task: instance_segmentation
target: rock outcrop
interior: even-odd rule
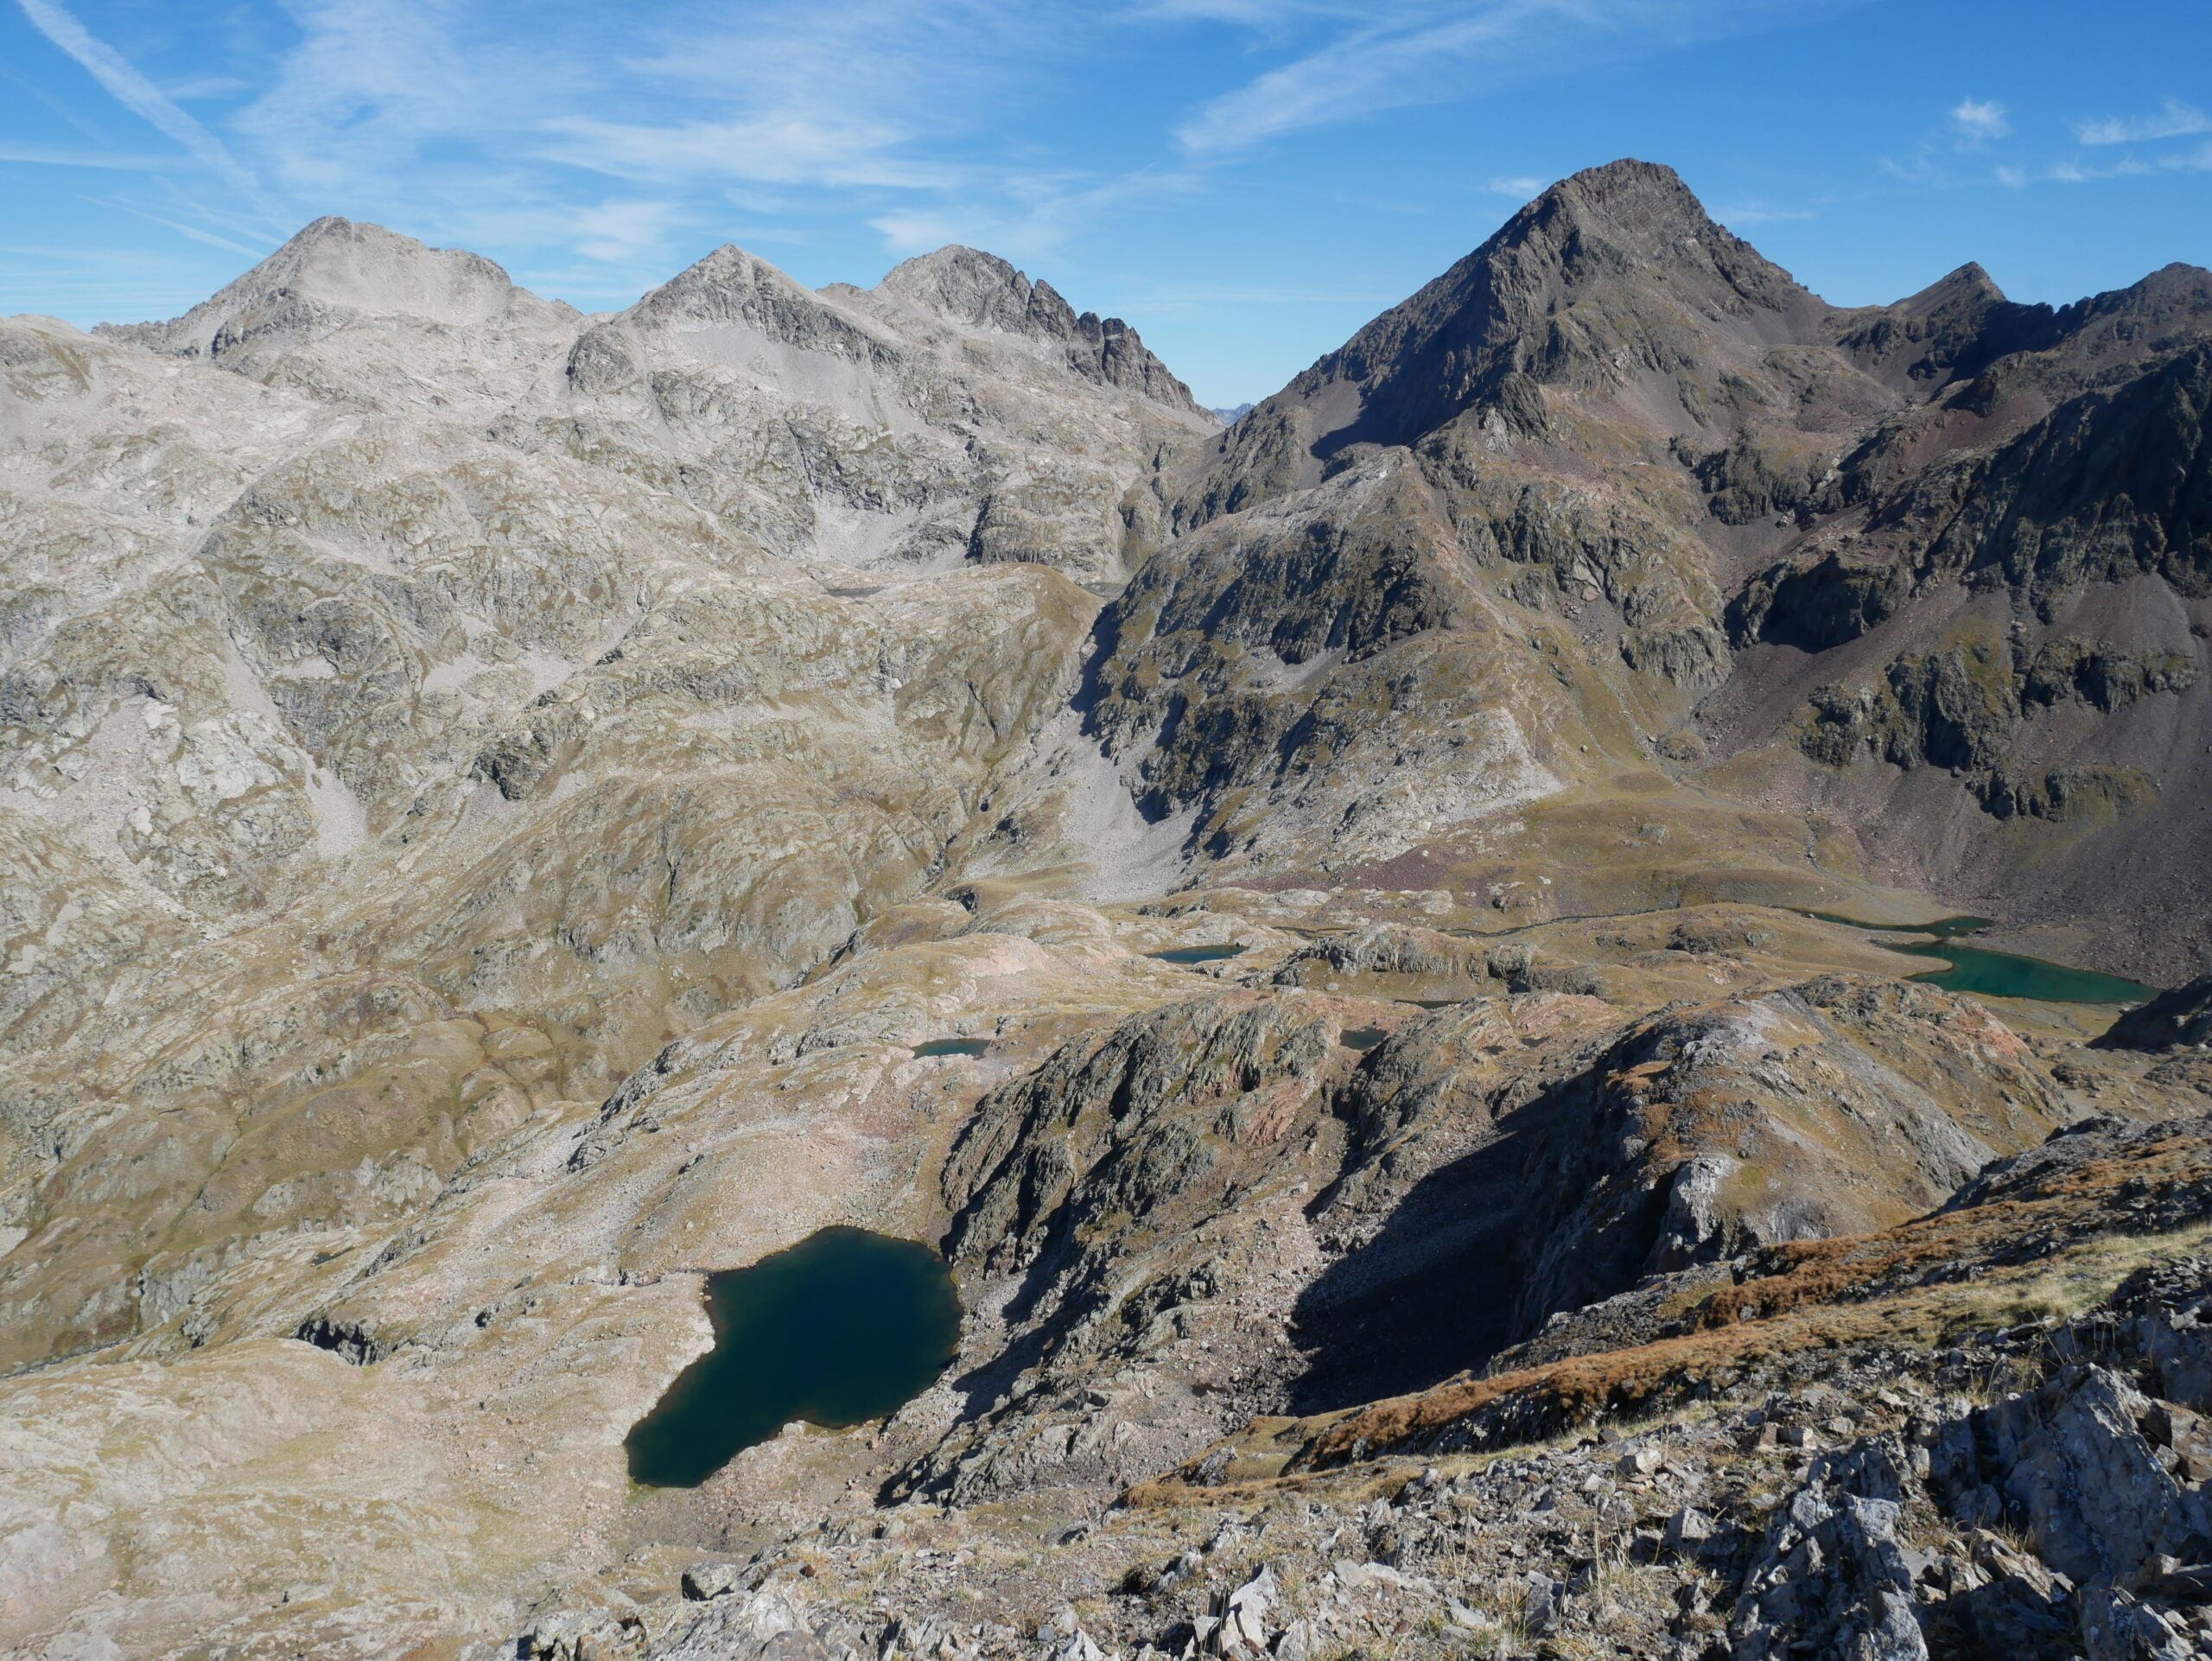
[[[2124,1014],[2098,1042],[2111,1047],[2158,1051],[2184,1047],[2202,1047],[2212,1041],[2212,974],[2172,989]]]

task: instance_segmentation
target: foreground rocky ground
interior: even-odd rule
[[[1563,181],[1427,290],[1224,430],[1125,327],[970,249],[811,292],[738,249],[719,249],[621,313],[583,318],[471,255],[326,220],[183,318],[86,333],[35,316],[0,326],[0,1651],[13,1658],[480,1658],[503,1653],[1035,1654],[1736,1653],[2185,1653],[2199,1563],[2192,1315],[2208,1091],[2203,971],[2212,578],[2203,430],[2212,280],[2179,266],[2064,311],[2008,302],[1972,267],[1893,307],[1832,309],[1713,223],[1667,169],[1626,162]],[[840,1223],[944,1244],[966,1314],[955,1365],[887,1423],[836,1435],[793,1427],[687,1493],[633,1488],[621,1437],[710,1339],[699,1282]],[[1939,992],[1897,925],[1980,909],[2009,945],[2177,986],[2133,1013]]]
[[[740,1560],[695,1562],[675,1588],[542,1616],[518,1640],[534,1656],[1321,1655],[2193,1657],[2212,1649],[2212,1118],[2144,1124],[2084,1120],[2031,1154],[1999,1162],[1937,1216],[1879,1236],[1752,1255],[1698,1278],[1693,1295],[1643,1299],[1643,1321],[1681,1335],[1548,1362],[1316,1421],[1261,1421],[1177,1472],[1090,1514],[1007,1504],[950,1509],[912,1502],[772,1537]]]

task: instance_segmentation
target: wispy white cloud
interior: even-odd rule
[[[384,180],[404,174],[412,190],[436,192],[439,175],[456,172],[450,160],[429,165],[426,151],[442,144],[508,140],[538,125],[544,111],[584,101],[596,88],[557,36],[473,39],[462,32],[463,14],[430,0],[298,0],[290,9],[301,38],[282,58],[272,85],[234,118],[234,129],[275,167],[278,179],[299,198],[321,202],[356,199]],[[463,169],[480,191],[496,166]],[[512,198],[495,198],[493,212],[512,207]]]
[[[1008,258],[1033,259],[1058,250],[1075,232],[1106,211],[1134,203],[1187,194],[1201,187],[1197,175],[1179,170],[1139,170],[1103,180],[1065,175],[1017,177],[1000,182],[1001,200],[957,200],[879,215],[868,220],[892,252],[905,255],[925,252],[951,242],[985,247]]]
[[[1493,90],[1511,80],[1749,32],[1847,3],[1845,0],[1416,0],[1411,4],[1345,6],[1350,26],[1323,44],[1203,105],[1176,133],[1186,152],[1199,158],[1224,155],[1292,133],[1359,119],[1394,108],[1454,100]]]
[[[83,67],[118,103],[178,144],[201,164],[226,181],[264,212],[274,216],[277,209],[252,175],[239,164],[219,140],[163,93],[113,48],[91,34],[73,16],[54,0],[16,0],[24,16],[45,37]]]
[[[1486,189],[1493,194],[1525,201],[1541,193],[1550,181],[1532,176],[1518,177],[1494,177],[1489,181]]]
[[[0,162],[130,171],[189,171],[197,165],[191,157],[173,155],[158,156],[31,143],[0,142]]]
[[[2053,165],[2044,176],[2060,183],[2087,183],[2121,178],[2145,177],[2164,174],[2212,171],[2212,143],[2189,151],[2166,154],[2150,161],[2131,154],[2119,156],[2107,162],[2091,164],[2069,161]]]
[[[1283,41],[1313,23],[1370,23],[1403,6],[1394,6],[1393,0],[1151,0],[1122,13],[1123,18],[1135,23],[1226,24],[1264,41]]]
[[[2049,168],[2043,176],[2051,181],[2066,183],[2082,183],[2117,178],[2143,175],[2155,171],[2152,165],[2132,156],[2122,156],[2107,164],[2088,165],[2070,162],[2062,162]]]
[[[266,245],[256,247],[221,235],[197,226],[149,211],[119,200],[86,196],[79,199],[155,223],[203,245],[236,252],[258,263],[270,250]]]
[[[804,218],[834,213],[892,219],[1038,220],[1019,161],[978,162],[962,142],[1003,118],[1012,93],[1050,57],[1053,29],[1072,33],[1086,15],[1066,0],[845,0],[836,7],[710,6],[678,0],[639,13],[562,9],[518,29],[499,3],[462,8],[434,0],[292,0],[302,37],[283,55],[276,81],[233,124],[297,200],[366,217],[396,211],[389,181],[405,180],[404,225],[415,233],[472,243],[555,242],[584,260],[619,265],[658,248],[685,224],[733,236],[723,202],[765,222],[755,240],[804,241]],[[577,173],[625,181],[630,197],[576,210]]]
[[[172,101],[204,100],[232,97],[252,91],[254,84],[239,77],[228,75],[205,75],[163,83],[161,89]]]
[[[940,163],[903,160],[896,153],[912,134],[890,122],[817,118],[793,111],[758,118],[664,125],[570,117],[548,120],[537,152],[545,158],[612,175],[640,179],[738,178],[785,186],[874,187],[910,189],[944,188],[955,182],[955,172]]]
[[[2081,123],[2075,127],[2076,135],[2082,144],[2096,146],[2158,141],[2212,132],[2212,118],[2198,109],[2169,97],[2157,115],[2136,118],[2111,118]]]
[[[577,251],[590,258],[612,263],[631,259],[661,245],[671,222],[678,211],[675,204],[654,201],[608,201],[581,211],[576,216]]]
[[[2010,136],[2013,130],[2005,106],[1994,101],[1967,98],[1951,110],[1948,115],[1956,137],[1962,146],[1976,146]]]

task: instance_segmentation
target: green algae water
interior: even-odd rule
[[[1821,920],[1871,931],[1936,935],[1934,942],[1889,946],[1899,953],[1938,960],[1945,966],[1910,977],[1948,991],[2049,1002],[2131,1005],[2157,996],[2157,989],[2128,980],[2033,958],[1959,944],[1959,938],[1992,926],[1989,920],[1968,916],[1948,918],[1921,925],[1876,925],[1833,914],[1814,912],[1805,913]]]
[[[960,1307],[947,1264],[929,1247],[849,1227],[832,1227],[746,1269],[716,1273],[707,1278],[704,1295],[716,1339],[713,1350],[685,1370],[625,1440],[630,1474],[639,1484],[658,1487],[696,1487],[743,1449],[770,1439],[793,1419],[837,1429],[887,1416],[927,1389],[953,1358],[958,1340]]]

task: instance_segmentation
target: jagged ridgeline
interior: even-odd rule
[[[2212,871],[2212,274],[2180,265],[2064,309],[2012,303],[1973,265],[1892,306],[1833,308],[1714,222],[1668,169],[1622,161],[1553,186],[1455,266],[1255,407],[1208,411],[1130,329],[987,254],[956,247],[818,291],[726,246],[619,313],[583,316],[474,255],[326,219],[182,318],[82,331],[35,315],[0,321],[0,1651],[31,1655],[1085,1661],[1156,1656],[2172,1657],[2212,1648],[2207,981]],[[927,1271],[935,1314],[861,1406],[824,1397],[774,1333],[868,1333],[859,1299],[782,1275],[799,1242],[877,1238]],[[712,1350],[747,1411],[633,1484],[624,1441]],[[734,1322],[719,1291],[773,1285],[777,1322]]]

